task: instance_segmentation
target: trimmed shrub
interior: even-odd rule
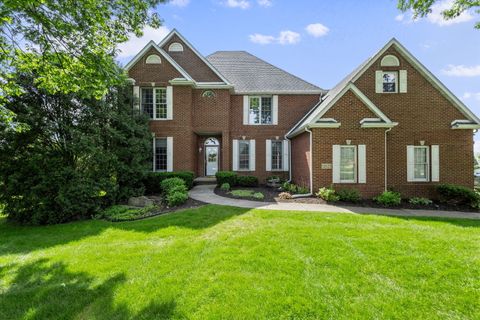
[[[254,176],[237,176],[236,181],[236,185],[243,187],[254,187],[258,186],[258,178]]]
[[[433,203],[431,199],[420,197],[414,197],[409,199],[409,203],[415,205],[420,205],[425,206],[429,205]]]
[[[184,191],[186,194],[186,188],[185,183],[182,179],[178,178],[174,177],[176,178],[169,178],[162,181],[160,185],[161,185],[161,189],[164,194],[170,194],[174,188],[178,188],[176,189],[183,187],[185,191]]]
[[[349,202],[356,203],[360,201],[361,200],[361,196],[359,191],[356,189],[342,189],[336,192],[339,198],[339,200]]]
[[[230,191],[231,187],[229,183],[223,183],[220,188],[221,190],[226,191]]]
[[[292,194],[304,194],[309,193],[309,189],[306,187],[299,186],[292,183],[286,182],[285,181],[282,185],[282,188],[283,190]]]
[[[399,205],[401,202],[401,194],[398,192],[390,191],[386,191],[384,192],[378,196],[373,198],[374,201],[382,205],[387,206],[392,206]]]
[[[167,195],[166,200],[169,207],[172,207],[180,205],[186,202],[188,198],[188,194],[185,192],[172,192]]]
[[[184,181],[187,188],[190,189],[193,187],[194,173],[187,171],[178,171],[176,172],[148,172],[143,179],[143,183],[145,187],[146,193],[149,194],[159,193],[162,191],[160,185],[163,180],[171,178],[179,178]]]
[[[293,198],[291,194],[287,192],[282,192],[277,196],[281,199],[284,200],[288,200]]]
[[[220,186],[225,183],[229,183],[231,187],[232,186],[236,185],[237,178],[237,174],[235,172],[231,171],[218,171],[215,175],[217,182],[217,186],[221,187]]]
[[[172,193],[179,192],[184,193],[188,193],[188,190],[186,186],[184,185],[175,185],[170,188],[168,193],[170,194]]]
[[[472,207],[477,207],[480,201],[480,196],[475,190],[462,186],[450,184],[442,184],[435,187],[440,197],[440,201],[448,204],[455,205],[468,205]]]
[[[253,194],[253,198],[260,200],[263,200],[265,196],[264,195],[264,194],[260,192],[256,192],[254,193]]]
[[[339,196],[338,196],[335,191],[332,187],[326,188],[328,187],[322,187],[324,188],[320,188],[319,190],[316,194],[316,196],[326,201],[330,202],[334,202],[339,200]]]

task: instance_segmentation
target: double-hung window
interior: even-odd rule
[[[168,156],[167,155],[168,150],[167,145],[167,139],[165,138],[157,138],[156,140],[155,138],[154,163],[154,171],[167,171]]]
[[[249,99],[249,111],[248,115],[249,119],[249,124],[272,124],[273,117],[272,114],[272,97],[250,96]]]
[[[238,143],[238,148],[239,152],[238,153],[239,157],[238,166],[239,170],[249,170],[250,168],[250,141],[248,140],[239,140]]]
[[[271,141],[271,169],[274,170],[282,170],[283,168],[283,141],[279,140],[273,141]]]
[[[394,93],[398,92],[398,73],[394,71],[390,71],[386,72],[383,72],[383,92],[386,93]]]
[[[146,114],[151,119],[167,119],[167,95],[166,88],[141,88],[141,108],[142,112]]]
[[[340,146],[340,183],[354,183],[356,180],[356,169],[357,165],[356,161],[357,157],[356,156],[356,146],[345,145]]]
[[[429,181],[429,150],[428,146],[414,146],[414,152],[413,177],[415,181]]]

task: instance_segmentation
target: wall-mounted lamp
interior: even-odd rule
[[[351,144],[351,140],[346,140],[346,144],[349,145]]]
[[[245,140],[246,138],[246,136],[242,136],[242,140]]]
[[[424,146],[425,142],[424,140],[421,140],[420,143],[421,146]]]
[[[203,147],[199,147],[198,149],[199,153],[201,153],[203,149],[201,148]]]
[[[275,139],[278,140],[279,140],[279,136],[276,136]]]

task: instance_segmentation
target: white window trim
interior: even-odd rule
[[[240,171],[245,172],[251,171],[252,164],[251,163],[252,158],[251,153],[252,151],[251,140],[237,140],[238,142],[238,151],[237,155],[238,159],[237,160],[238,166],[236,171]],[[248,150],[249,154],[248,155],[249,161],[248,168],[240,168],[240,144],[243,142],[247,142],[248,144]]]
[[[395,70],[393,71],[382,71],[382,93],[385,94],[392,94],[399,93],[399,83],[400,85],[399,76],[399,72]],[[384,91],[383,86],[384,82],[383,81],[383,76],[389,73],[394,73],[396,74],[395,81],[395,91],[393,92],[388,92]]]
[[[274,112],[274,96],[272,95],[249,95],[248,98],[247,111],[248,109],[247,116],[247,121],[248,125],[255,125],[264,126],[275,125],[274,120],[275,119]],[[271,123],[261,123],[262,103],[262,97],[265,98],[271,98]],[[251,123],[250,120],[250,102],[252,98],[258,98],[259,100],[259,106],[260,122],[258,123]]]
[[[339,183],[356,183],[358,176],[358,158],[357,145],[340,145],[339,164]],[[342,180],[341,177],[341,160],[342,162],[341,155],[341,149],[346,147],[353,148],[354,150],[354,162],[355,160],[354,167],[354,176],[353,180]]]
[[[150,121],[155,120],[162,120],[160,121],[167,120],[171,120],[171,118],[169,118],[169,108],[168,95],[169,95],[168,91],[168,87],[141,87],[140,90],[140,110],[143,114],[143,100],[142,102],[143,96],[142,91],[145,89],[152,89],[153,91],[153,118],[149,119]],[[159,89],[163,89],[165,90],[166,100],[166,117],[164,118],[158,118],[156,112],[157,114],[156,103],[156,93],[154,92]]]
[[[271,170],[269,171],[276,172],[280,172],[285,171],[284,168],[284,162],[285,164],[284,158],[285,152],[284,148],[285,148],[284,140],[271,140],[270,148],[270,158]],[[276,142],[281,144],[281,168],[279,169],[273,169],[273,143],[275,143]]]
[[[153,162],[152,171],[155,172],[172,172],[173,170],[173,137],[157,137],[153,136]],[[167,158],[167,168],[164,170],[156,170],[156,140],[162,140],[160,139],[166,140]]]
[[[430,172],[431,168],[430,157],[430,147],[428,146],[413,146],[413,151],[414,149],[413,156],[413,160],[412,177],[411,182],[429,182],[430,180]],[[415,149],[424,149],[426,150],[427,168],[426,173],[426,177],[424,178],[415,178],[415,164],[416,166],[415,159]]]

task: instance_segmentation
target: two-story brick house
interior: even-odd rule
[[[439,183],[452,183],[473,187],[473,130],[480,128],[480,120],[398,42],[394,39],[328,92],[286,72],[244,51],[218,51],[204,58],[178,31],[174,30],[159,43],[150,42],[125,67],[132,81],[135,99],[134,108],[149,115],[153,147],[153,171],[191,170],[198,176],[210,176],[221,170],[232,170],[242,174],[256,175],[263,182],[267,176],[278,175],[315,190],[322,186],[334,184],[336,188],[355,187],[366,197],[378,194],[386,188],[396,189],[406,196],[417,195],[432,196],[433,185]]]

